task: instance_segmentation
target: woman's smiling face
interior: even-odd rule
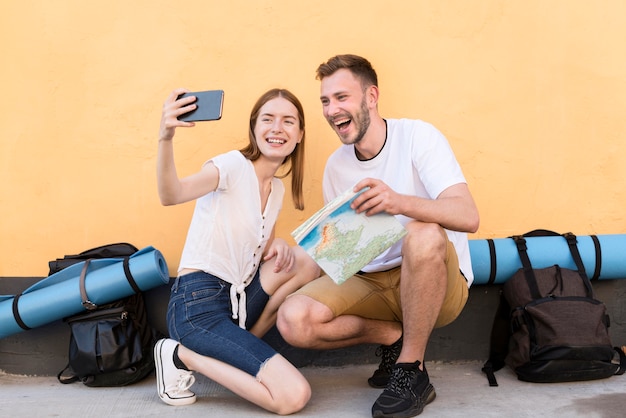
[[[297,109],[290,101],[281,97],[277,97],[265,103],[260,109],[254,130],[254,134],[259,148],[264,156],[269,157],[279,157],[280,161],[291,154],[302,138],[303,132],[300,128],[300,122]]]

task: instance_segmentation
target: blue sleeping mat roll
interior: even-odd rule
[[[522,267],[515,242],[510,237],[500,239],[487,239],[469,240],[470,253],[475,280],[473,284],[503,283]],[[577,245],[588,277],[593,280],[608,279],[626,279],[626,234],[577,236]],[[557,264],[564,268],[576,270],[567,242],[562,236],[541,236],[537,237],[525,237],[528,255],[533,268],[544,268]]]
[[[38,327],[59,319],[85,311],[82,302],[79,285],[80,276],[84,261],[70,266],[34,284],[19,295],[0,295],[0,339],[25,330],[18,322],[15,312],[27,329]],[[85,281],[85,287],[89,300],[97,305],[105,304],[132,295],[134,291],[126,277],[122,258],[110,258],[108,259],[94,259],[90,261]],[[169,282],[169,274],[167,264],[161,253],[152,247],[147,247],[130,256],[128,262],[130,273],[142,292]]]

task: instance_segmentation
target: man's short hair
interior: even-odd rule
[[[378,86],[377,74],[368,60],[360,56],[349,54],[344,54],[335,56],[319,66],[316,72],[316,78],[320,80],[333,74],[340,69],[347,69],[353,73],[356,77],[360,79],[363,89],[371,85]]]

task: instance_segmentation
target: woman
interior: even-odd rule
[[[181,258],[177,279],[172,286],[167,316],[170,338],[158,341],[155,347],[158,395],[171,406],[195,403],[195,394],[189,390],[194,381],[192,372],[199,372],[260,407],[278,414],[289,414],[301,410],[309,400],[311,392],[309,384],[297,369],[260,338],[274,325],[278,308],[286,296],[319,275],[319,268],[300,247],[291,247],[282,239],[274,237],[274,228],[284,195],[284,186],[276,174],[283,165],[292,178],[291,189],[296,208],[303,209],[302,187],[305,129],[303,109],[298,99],[287,90],[273,89],[263,94],[252,108],[249,125],[249,144],[243,149],[219,155],[206,162],[198,173],[179,179],[175,166],[172,141],[177,127],[192,127],[195,123],[179,121],[177,117],[196,108],[194,96],[177,99],[186,89],[179,89],[172,92],[164,104],[160,132],[157,167],[158,190],[162,204],[171,205],[196,200],[196,205]]]

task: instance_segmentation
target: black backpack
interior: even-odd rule
[[[523,235],[513,237],[523,266],[503,286],[499,306],[492,326],[490,355],[482,370],[486,373],[491,386],[497,386],[494,372],[507,365],[513,369],[519,380],[542,383],[579,381],[605,378],[617,374],[623,374],[626,367],[626,357],[621,349],[612,346],[608,330],[610,324],[605,305],[595,298],[591,283],[587,276],[577,245],[576,236],[570,233],[564,235],[578,271],[555,266],[533,270],[527,252],[525,236],[560,235],[550,231],[538,230]],[[618,353],[619,361],[615,361]]]
[[[128,266],[128,257],[139,250],[135,246],[125,243],[118,243],[99,247],[49,262],[51,275],[66,267],[80,262],[84,263],[80,277],[80,292],[86,311],[63,319],[71,328],[68,365],[57,375],[58,381],[65,384],[80,381],[90,387],[117,386],[125,386],[142,380],[154,370],[153,347],[158,338],[158,334],[148,321],[143,294],[134,282]],[[90,301],[85,289],[85,282],[88,278],[90,260],[99,258],[122,258],[124,265],[124,270],[128,280],[136,293],[128,297],[109,303],[97,306]]]
[[[127,243],[116,243],[105,245],[87,250],[75,255],[66,255],[62,258],[58,258],[48,262],[49,268],[49,276],[70,266],[90,259],[113,258],[123,258],[128,257],[138,251],[138,248],[131,244]]]

